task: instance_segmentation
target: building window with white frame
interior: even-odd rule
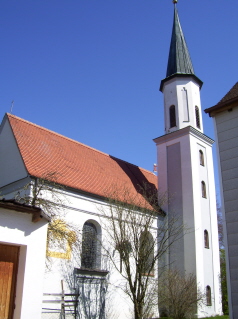
[[[204,166],[204,154],[202,150],[199,150],[199,157],[200,165],[203,166]]]
[[[206,286],[206,302],[207,306],[211,306],[212,305],[211,292],[211,288],[208,284],[208,286]]]
[[[202,197],[205,198],[207,198],[206,189],[206,185],[204,181],[202,181],[201,184]]]
[[[208,249],[209,249],[209,235],[207,230],[204,230],[204,247]]]
[[[199,110],[198,106],[195,106],[195,112],[196,124],[197,128],[201,129],[199,128],[201,128],[200,121],[200,117]]]
[[[175,127],[176,125],[176,112],[175,107],[173,104],[172,107],[171,105],[169,109],[170,121],[170,128]]]

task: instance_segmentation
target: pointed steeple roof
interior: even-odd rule
[[[168,62],[167,71],[166,77],[179,73],[180,74],[194,74],[194,71],[191,59],[183,33],[180,23],[178,14],[176,4],[174,6],[174,17],[172,33],[170,47]]]
[[[164,82],[172,77],[177,76],[182,76],[186,75],[193,76],[201,87],[203,83],[200,79],[196,77],[193,67],[191,58],[188,49],[186,42],[180,23],[177,9],[176,4],[177,1],[174,1],[174,16],[172,33],[170,47],[168,62],[167,69],[166,78],[163,80],[161,82],[160,90],[162,90]]]

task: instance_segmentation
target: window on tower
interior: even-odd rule
[[[207,306],[211,306],[212,305],[211,294],[211,287],[210,286],[206,286],[206,302]]]
[[[204,247],[208,249],[209,249],[209,238],[208,231],[206,230],[204,230]]]
[[[200,118],[199,109],[196,105],[195,107],[195,111],[196,123],[197,128],[201,129],[199,128],[201,128],[200,123]]]
[[[202,196],[203,198],[207,198],[206,189],[206,185],[204,181],[202,181],[201,184]]]
[[[175,106],[173,105],[172,106],[171,105],[169,110],[170,118],[170,128],[175,127],[176,125],[176,115]]]
[[[204,166],[204,154],[202,150],[199,150],[199,153],[200,165]]]

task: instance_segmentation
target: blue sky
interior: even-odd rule
[[[24,0],[0,0],[0,35],[1,39],[0,78],[0,118],[6,112],[10,112],[12,99],[14,101],[13,114],[105,152],[150,170],[156,160],[156,150],[152,139],[164,134],[163,105],[163,97],[159,89],[160,81],[165,77],[173,18],[173,5],[171,0]],[[181,23],[193,63],[196,75],[204,82],[201,95],[203,109],[212,106],[218,102],[237,81],[238,67],[237,53],[238,49],[237,32],[238,10],[238,0],[180,0],[177,6]],[[203,114],[205,134],[214,138],[212,119]]]

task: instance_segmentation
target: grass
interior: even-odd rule
[[[221,316],[209,317],[201,318],[202,319],[229,319],[229,315],[225,315]],[[171,319],[173,318],[164,317],[162,317],[160,318],[158,319]]]

